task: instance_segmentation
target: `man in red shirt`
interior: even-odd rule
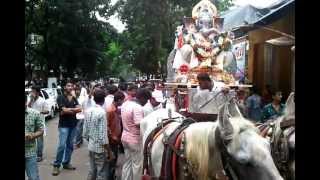
[[[115,179],[115,173],[116,165],[118,154],[118,148],[121,143],[121,136],[122,132],[121,123],[121,119],[120,114],[116,111],[118,111],[118,107],[121,106],[125,99],[125,96],[123,92],[119,91],[117,91],[114,95],[114,99],[112,103],[107,107],[107,118],[108,124],[107,122],[108,128],[107,130],[108,134],[110,147],[114,155],[115,159],[112,160],[109,165],[108,179],[112,180]]]

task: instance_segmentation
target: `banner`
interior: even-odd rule
[[[246,41],[244,41],[234,44],[232,50],[236,58],[237,63],[237,67],[236,78],[235,76],[236,80],[238,80],[243,79],[245,75],[246,53]]]

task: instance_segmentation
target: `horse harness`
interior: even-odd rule
[[[155,139],[156,139],[155,137],[156,135],[161,133],[166,129],[167,125],[175,121],[172,119],[166,119],[168,120],[163,120],[161,124],[158,124],[156,128],[151,131],[151,132],[146,139],[143,151],[144,158],[143,161],[143,178],[141,178],[146,180],[150,179],[154,179],[156,178],[148,175],[153,175],[155,174],[153,171],[151,157],[151,149]]]
[[[191,124],[195,122],[192,118],[187,118],[168,136],[164,132],[170,123],[175,122],[173,119],[167,119],[163,121],[149,134],[145,142],[143,153],[144,154],[143,169],[143,173],[142,180],[177,180],[177,166],[181,166],[183,170],[183,175],[193,179],[197,179],[196,171],[194,167],[190,161],[186,158],[185,151],[185,135],[183,131]],[[218,127],[215,132],[217,146],[221,151],[220,155],[222,160],[219,163],[220,169],[215,175],[215,180],[229,180],[230,176],[232,180],[238,180],[236,175],[229,162],[232,161],[236,162],[231,155],[227,152],[226,145],[229,142],[224,142],[221,137]],[[160,177],[156,177],[152,167],[151,153],[152,145],[156,139],[161,133],[165,134],[162,141],[164,145],[164,150],[162,160],[161,170]],[[227,172],[229,176],[227,176],[226,173]]]
[[[273,157],[275,160],[276,165],[279,169],[286,177],[290,177],[289,163],[290,159],[289,138],[295,131],[295,119],[296,118],[292,117],[288,119],[283,119],[279,124],[275,124],[281,128],[274,127],[275,130],[273,131],[271,139],[271,153]],[[277,130],[278,128],[278,131],[274,131]]]
[[[184,145],[184,135],[183,131],[191,124],[195,122],[193,119],[188,118],[183,121],[169,136],[164,133],[165,130],[171,122],[176,122],[172,119],[167,119],[161,122],[148,136],[145,142],[144,150],[143,173],[142,180],[150,180],[152,179],[157,180],[167,180],[176,179],[176,173],[177,158],[183,161],[181,162],[186,162],[185,156],[183,150],[183,148],[179,149],[180,145]],[[164,150],[162,159],[162,163],[160,177],[156,177],[152,167],[151,152],[153,143],[156,139],[162,132],[164,136],[162,141],[164,145]]]

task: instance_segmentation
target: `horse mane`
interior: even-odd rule
[[[197,179],[202,180],[207,180],[208,178],[209,156],[209,136],[213,133],[211,133],[213,128],[214,128],[216,123],[210,122],[202,122],[200,123],[196,123],[191,125],[187,128],[185,132],[186,142],[186,157],[191,163],[197,175]]]
[[[186,157],[191,163],[194,168],[195,172],[197,175],[197,179],[201,180],[205,180],[209,179],[209,168],[216,170],[217,166],[217,161],[219,157],[216,155],[217,151],[215,144],[215,131],[218,124],[217,122],[203,122],[197,123],[191,125],[187,128],[185,132],[186,142]],[[258,135],[259,131],[251,121],[247,120],[242,117],[231,117],[231,122],[234,128],[234,136],[237,136],[240,132],[248,130],[254,130]]]

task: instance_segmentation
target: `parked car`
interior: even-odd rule
[[[50,98],[50,97],[46,91],[47,90],[41,89],[40,92],[40,96],[44,98],[49,108],[49,114],[46,114],[45,117],[46,119],[50,117],[53,118],[55,114],[56,104],[56,99],[53,99],[53,97]],[[31,90],[30,88],[26,89],[25,90],[25,94],[29,95],[28,96],[28,101],[30,100],[30,96]]]
[[[51,88],[43,88],[42,90],[46,92],[48,94],[50,101],[54,103],[54,111],[55,113],[58,108],[57,99],[55,93],[55,91]]]
[[[57,97],[63,94],[63,93],[61,88],[52,88],[52,90],[56,99],[59,98]]]

